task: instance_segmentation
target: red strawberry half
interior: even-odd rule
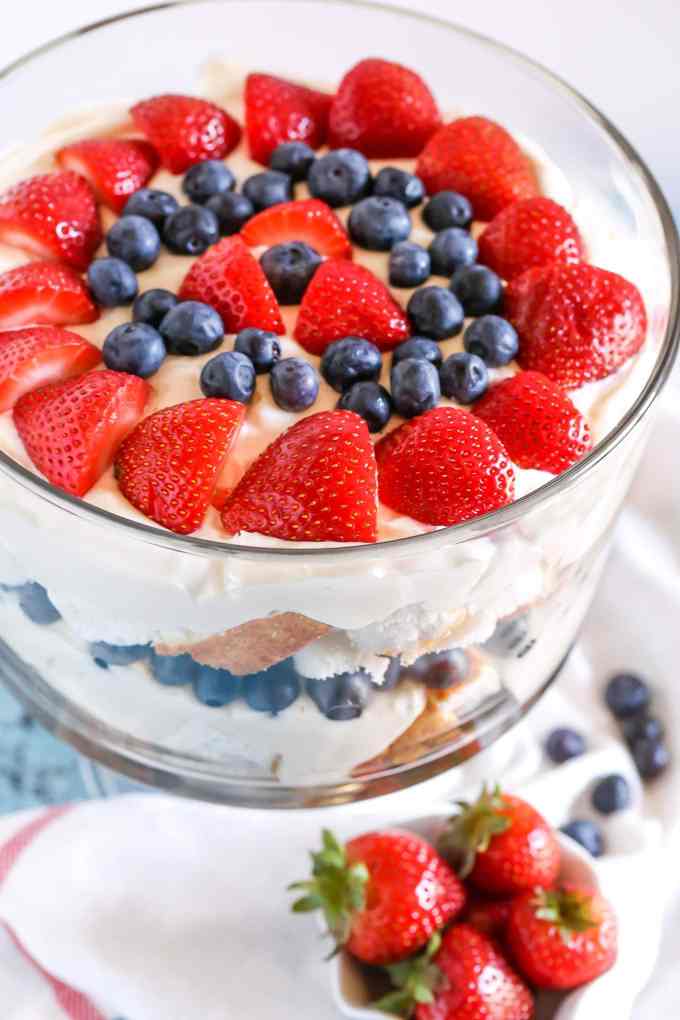
[[[35,326],[0,333],[0,413],[8,410],[25,394],[40,387],[84,373],[98,364],[101,359],[101,352],[96,346],[74,333],[58,327],[48,326]]]
[[[310,353],[321,355],[331,341],[350,335],[361,337],[370,340],[383,351],[390,350],[409,337],[411,332],[407,317],[383,283],[366,268],[345,260],[328,260],[317,269],[304,295],[300,308],[294,334],[299,343]]]
[[[158,153],[163,165],[176,175],[182,173],[191,165],[210,158],[220,159],[228,155],[237,145],[241,136],[241,129],[238,123],[222,108],[204,99],[178,94],[164,94],[137,103],[130,111],[136,127],[143,133]]]
[[[540,988],[564,990],[574,988],[591,981],[611,968],[617,957],[618,942],[616,918],[610,904],[598,893],[591,889],[568,885],[561,885],[553,890],[537,889],[528,891],[514,900],[511,908],[507,932],[514,959],[526,978]]]
[[[429,141],[418,159],[416,171],[423,181],[430,195],[448,189],[463,193],[473,205],[475,218],[479,220],[491,220],[505,207],[518,200],[538,196],[538,186],[531,163],[510,134],[500,125],[483,117],[475,116],[456,120],[440,128]]]
[[[158,167],[158,156],[155,150],[147,141],[139,140],[104,139],[86,139],[61,148],[54,157],[63,169],[80,173],[91,185],[100,201],[104,203],[116,212],[120,213],[129,197],[147,183]]]
[[[268,74],[252,73],[247,76],[245,90],[245,108],[246,130],[250,155],[254,160],[267,166],[273,150],[281,143],[287,141],[302,141],[316,149],[325,142],[331,97],[326,94]]]
[[[519,334],[520,346],[517,360],[523,368],[541,372],[565,389],[575,389],[588,382],[604,378],[619,368],[640,349],[646,337],[647,321],[643,300],[636,287],[619,275],[587,264],[566,266],[553,264],[545,267],[528,270],[508,284],[505,295],[505,313]]]
[[[233,334],[246,327],[255,327],[281,334],[285,331],[277,301],[259,263],[249,251],[241,237],[236,235],[222,240],[196,260],[183,280],[179,294],[180,300],[197,300],[208,304],[217,310],[223,320],[225,332]]]
[[[377,489],[376,468],[372,445],[366,423],[357,415],[342,410],[314,414],[299,421],[276,439],[250,467],[225,503],[221,521],[227,533],[252,532],[295,541],[375,542],[377,538]]]
[[[438,407],[408,421],[380,440],[376,446],[380,501],[393,510],[430,525],[453,525],[497,509],[511,502],[514,494],[514,474],[504,446],[487,425],[467,412],[451,407]]]
[[[585,249],[579,230],[568,211],[551,199],[539,196],[518,201],[504,209],[487,225],[479,238],[479,260],[506,280],[510,280],[528,269],[554,262],[565,264],[579,263],[584,257]]]
[[[190,534],[201,526],[212,498],[220,471],[239,433],[245,414],[245,405],[230,400],[210,398],[196,400],[159,410],[138,424],[121,446],[115,464],[115,472],[121,492],[139,511],[159,524],[179,534]]]
[[[304,894],[292,907],[296,913],[322,909],[330,933],[338,946],[343,946],[357,958],[369,964],[383,964],[401,960],[423,947],[434,934],[460,912],[465,902],[465,890],[450,867],[424,839],[410,832],[394,830],[367,833],[351,840],[343,847],[329,831],[324,830],[322,851],[312,854],[313,876],[309,881],[295,883],[292,887]]]
[[[120,443],[140,418],[151,391],[150,385],[139,377],[109,370],[96,371],[28,393],[19,400],[14,409],[14,422],[28,454],[33,463],[52,484],[76,496],[84,496],[109,466]]]
[[[382,158],[416,157],[441,123],[440,114],[432,94],[420,76],[402,65],[380,59],[366,59],[361,61],[344,76],[331,107],[329,121],[329,143],[332,149],[345,146],[357,149],[369,157]]]
[[[550,887],[556,880],[560,864],[560,849],[553,830],[539,813],[524,800],[496,789],[489,791],[485,788],[474,803],[459,802],[459,812],[449,822],[438,842],[438,847],[446,859],[457,862],[459,874],[487,895],[510,896],[538,886]]]
[[[0,327],[6,328],[32,324],[73,325],[94,322],[99,316],[99,311],[90,296],[88,289],[79,275],[68,267],[53,261],[25,263],[0,275]]]
[[[244,225],[241,234],[246,244],[253,247],[263,245],[268,247],[293,240],[302,241],[310,245],[321,255],[338,258],[352,258],[352,247],[349,237],[341,221],[328,205],[317,199],[308,199],[277,204],[257,214]]]
[[[19,248],[39,257],[58,259],[79,270],[87,268],[102,238],[102,234],[95,196],[89,184],[78,174],[69,170],[33,176],[13,186],[0,197],[0,242]]]
[[[559,474],[584,456],[592,447],[592,439],[588,423],[571,401],[558,386],[541,373],[530,371],[523,371],[512,377],[494,384],[474,406],[474,413],[488,424],[503,443],[513,461],[521,468],[536,469]]]

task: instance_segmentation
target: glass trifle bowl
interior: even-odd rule
[[[649,413],[669,373],[678,345],[677,238],[670,214],[654,181],[626,140],[589,104],[549,72],[490,40],[434,19],[370,4],[217,0],[160,5],[86,28],[27,56],[2,73],[4,137],[14,144],[0,168],[3,187],[35,170],[51,170],[54,150],[82,136],[129,134],[131,103],[163,92],[202,94],[239,116],[243,74],[253,69],[334,87],[348,68],[374,50],[423,74],[444,112],[485,115],[506,126],[532,161],[544,192],[568,206],[583,233],[591,263],[625,276],[639,288],[647,309],[648,331],[642,350],[616,373],[571,395],[590,420],[595,447],[560,475],[518,470],[515,502],[452,526],[412,529],[402,514],[384,511],[378,543],[291,542],[221,534],[215,507],[195,534],[173,534],[126,504],[110,468],[83,500],[62,491],[34,470],[13,426],[11,412],[0,415],[0,668],[3,678],[41,720],[88,755],[144,782],[188,795],[244,805],[305,807],[350,801],[398,790],[464,762],[512,726],[555,678],[578,633],[600,575],[612,528],[642,452],[653,416]],[[171,395],[152,408],[200,397],[198,373],[208,358],[174,357],[162,367]],[[140,290],[164,284],[176,290],[192,259],[162,255],[156,267],[140,274]],[[100,347],[112,327],[130,319],[130,309],[115,308],[90,325],[71,327]],[[240,178],[259,169],[240,149],[226,159]],[[161,170],[151,183],[181,196],[182,177]],[[300,353],[291,335],[297,309],[285,310],[284,355]],[[1,270],[31,258],[3,244]],[[323,382],[316,412],[333,408],[338,397]],[[354,253],[379,273],[382,255]],[[249,435],[268,417],[255,403]],[[279,431],[295,422],[297,416],[276,411]],[[444,343],[444,354],[461,349],[460,335]],[[431,238],[418,214],[419,241]]]

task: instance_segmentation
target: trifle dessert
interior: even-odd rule
[[[642,434],[616,447],[597,471],[575,468],[624,418],[646,385],[659,355],[648,322],[664,313],[658,262],[600,225],[598,215],[539,144],[484,116],[439,103],[420,74],[393,61],[359,60],[331,89],[212,61],[192,95],[169,91],[114,108],[75,113],[6,161],[0,210],[0,447],[6,456],[1,505],[3,636],[9,658],[37,672],[65,701],[129,739],[248,780],[286,786],[350,784],[484,746],[503,706],[506,722],[551,679],[567,652],[593,593],[613,521],[637,461]],[[555,480],[567,470],[575,478],[568,489]],[[544,503],[531,496],[547,485]]]

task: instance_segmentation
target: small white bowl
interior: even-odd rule
[[[331,960],[331,985],[333,998],[341,1013],[352,1020],[388,1020],[392,1015],[376,1009],[371,1004],[381,992],[370,986],[365,969],[347,952],[340,952]],[[557,832],[562,854],[560,878],[574,883],[587,885],[595,889],[600,888],[596,862],[581,846],[565,835]],[[595,987],[596,982],[567,995],[541,994],[537,1006],[537,1019],[576,1020],[589,1015],[579,1006],[588,987]],[[451,816],[451,805],[447,805],[436,813],[399,823],[395,827],[415,832],[434,844],[445,822]],[[574,1000],[574,1009],[569,1008],[570,1000]]]

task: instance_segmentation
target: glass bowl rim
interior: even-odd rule
[[[667,202],[653,175],[635,149],[613,123],[577,90],[548,68],[517,50],[486,35],[442,18],[372,0],[323,0],[324,5],[373,10],[398,18],[431,24],[480,44],[541,77],[553,90],[566,95],[586,117],[601,128],[640,177],[653,203],[663,230],[671,287],[669,316],[665,334],[654,369],[637,399],[612,431],[587,456],[564,472],[508,505],[484,515],[430,532],[372,544],[351,544],[320,548],[255,546],[178,534],[113,513],[62,491],[0,451],[0,470],[28,489],[65,511],[93,523],[131,533],[133,537],[179,552],[224,557],[240,557],[252,559],[310,557],[317,561],[375,556],[401,550],[418,551],[443,539],[457,543],[476,538],[509,525],[576,483],[593,469],[626,438],[646,414],[665,384],[680,346],[680,238]],[[175,8],[188,7],[201,3],[222,4],[237,3],[243,0],[164,0],[82,25],[30,50],[0,70],[0,83],[48,53],[79,38],[114,24]],[[318,4],[319,0],[283,0],[292,4]],[[280,3],[282,0],[254,0],[259,4]]]

